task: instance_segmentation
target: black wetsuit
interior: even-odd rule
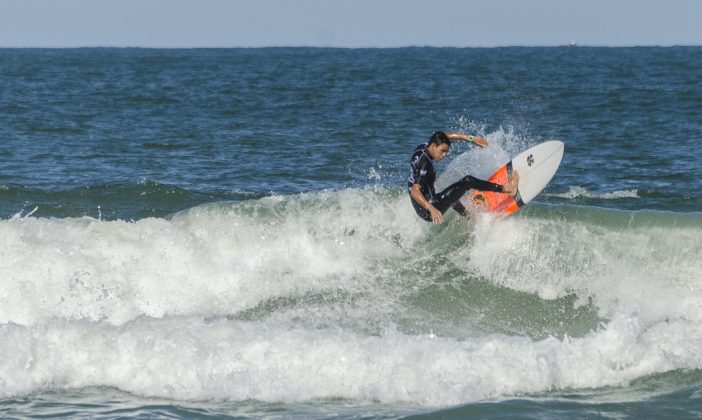
[[[451,207],[463,216],[467,214],[465,207],[461,204],[459,200],[468,190],[473,189],[485,191],[502,192],[503,188],[501,185],[478,179],[469,175],[436,194],[434,185],[436,178],[436,173],[434,168],[433,161],[427,150],[428,144],[423,144],[416,147],[411,159],[411,172],[408,181],[408,190],[411,191],[414,184],[420,184],[422,193],[429,202],[443,214]],[[411,199],[412,204],[417,214],[423,219],[427,221],[432,221],[431,214],[412,198]]]

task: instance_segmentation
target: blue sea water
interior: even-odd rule
[[[536,417],[540,418],[701,417],[702,402],[702,47],[444,49],[440,48],[364,49],[289,48],[235,49],[0,49],[0,417],[172,417],[395,418]],[[466,219],[450,215],[442,226],[425,223],[414,214],[405,189],[412,149],[437,129],[481,133],[491,144],[483,150],[459,142],[438,166],[440,186],[469,173],[484,178],[520,151],[547,139],[565,142],[563,164],[545,191],[516,215],[497,221],[482,213]]]

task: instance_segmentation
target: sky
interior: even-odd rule
[[[702,0],[390,0],[0,0],[0,47],[79,47],[102,46],[129,47],[251,47],[284,46],[362,47],[444,46],[463,47],[527,46],[553,46],[571,43],[594,46],[677,45],[702,45]]]

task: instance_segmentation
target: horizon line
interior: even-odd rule
[[[701,47],[701,44],[581,44],[572,42],[557,44],[503,44],[476,46],[466,45],[462,46],[456,45],[425,45],[413,44],[390,46],[357,46],[313,45],[282,45],[232,46],[168,46],[146,45],[67,45],[63,46],[41,45],[11,45],[5,46],[0,44],[0,49],[87,49],[91,48],[100,49],[112,48],[117,49],[253,49],[298,48],[337,49],[388,49],[421,48],[474,49],[509,48],[562,48],[566,47],[575,48],[581,47],[588,48],[661,48],[684,47]]]

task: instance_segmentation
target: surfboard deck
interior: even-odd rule
[[[518,193],[513,197],[507,194],[498,193],[487,191],[474,191],[467,196],[467,208],[473,207],[505,216],[514,213],[534,199],[548,184],[555,174],[561,162],[564,150],[564,144],[560,141],[553,140],[541,143],[522,152],[497,170],[488,179],[491,183],[506,184],[512,177],[512,173],[516,170],[519,174],[519,180]]]

